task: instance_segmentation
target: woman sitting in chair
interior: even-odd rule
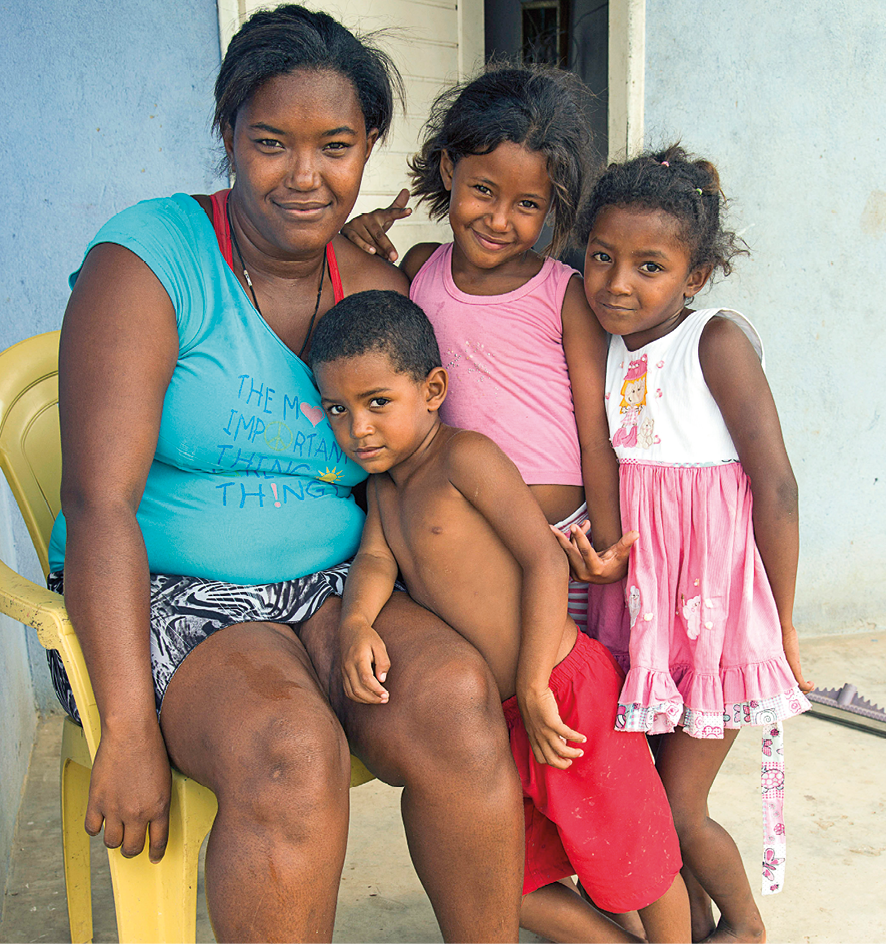
[[[357,198],[365,162],[390,125],[396,73],[387,58],[327,16],[292,5],[254,15],[231,41],[216,84],[216,122],[235,181],[229,192],[148,200],[113,217],[89,245],[64,318],[60,353],[60,406],[63,458],[62,507],[50,547],[50,587],[61,590],[83,649],[101,715],[102,739],[93,767],[86,829],[133,857],[147,844],[154,861],[165,852],[171,764],[215,792],[219,808],[206,856],[206,887],[212,924],[220,940],[330,940],[347,835],[350,747],[380,779],[404,787],[402,809],[411,853],[446,940],[516,940],[522,863],[522,806],[494,681],[477,652],[427,611],[397,592],[376,624],[398,669],[388,677],[389,705],[363,706],[344,697],[338,662],[339,595],[364,519],[349,490],[365,476],[336,446],[305,359],[313,329],[337,299],[365,289],[408,290],[401,273],[337,236]],[[76,712],[60,660],[50,658],[57,690],[70,713]]]

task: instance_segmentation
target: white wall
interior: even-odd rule
[[[886,20],[879,0],[837,5],[821,0],[774,4],[765,0],[649,0],[646,6],[645,136],[648,146],[675,139],[718,164],[726,194],[735,202],[733,218],[754,251],[733,276],[699,301],[739,308],[758,326],[766,345],[768,371],[800,488],[802,547],[796,613],[797,626],[805,633],[882,628],[886,622],[886,400],[884,290],[886,286],[886,147]]]
[[[0,903],[6,884],[9,857],[20,798],[31,750],[37,717],[25,638],[21,625],[5,616],[0,614],[0,746]],[[0,489],[0,558],[15,568],[16,558],[9,512],[10,496],[4,480]]]

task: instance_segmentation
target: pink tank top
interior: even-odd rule
[[[441,411],[442,420],[451,425],[480,432],[491,438],[516,464],[526,484],[582,485],[581,458],[571,388],[563,344],[561,310],[567,286],[576,270],[548,257],[537,275],[512,292],[496,296],[477,296],[464,293],[456,287],[451,272],[452,243],[439,247],[416,275],[409,296],[426,312],[435,329],[443,363],[450,376],[449,393]]]

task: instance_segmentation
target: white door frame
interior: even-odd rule
[[[643,150],[644,141],[645,41],[646,0],[609,0],[608,79],[608,161],[612,162],[634,156]]]

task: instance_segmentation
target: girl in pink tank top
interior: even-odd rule
[[[595,585],[571,580],[569,615],[624,662],[628,641],[611,634],[622,630],[625,605],[621,583],[628,551],[637,533],[620,536],[617,462],[609,440],[604,397],[607,338],[585,299],[581,275],[552,257],[563,250],[573,228],[587,170],[583,157],[591,151],[582,104],[588,94],[576,76],[558,70],[499,67],[443,93],[432,106],[422,150],[409,161],[414,194],[428,205],[432,219],[449,221],[452,242],[419,244],[408,250],[400,266],[411,281],[410,297],[424,310],[433,326],[450,383],[440,414],[446,424],[478,431],[492,439],[516,465],[551,524],[565,534],[572,572]],[[582,914],[583,902],[556,882],[524,896],[521,925],[550,938],[565,931],[548,923],[554,912],[572,928],[570,940],[591,940]],[[408,215],[406,189],[389,206],[354,219],[341,231],[359,246],[394,261],[398,255],[384,234],[394,220]],[[626,920],[649,940],[676,940],[673,929],[688,922],[688,905],[680,880],[673,897],[663,896],[641,911],[642,928]],[[552,228],[551,242],[543,254],[534,250],[546,221]],[[621,929],[612,924],[609,939],[626,939]]]
[[[571,554],[575,574],[599,584],[589,592],[587,582],[570,581],[570,613],[581,628],[607,645],[619,661],[626,663],[627,640],[620,637],[624,604],[618,579],[625,572],[611,546],[620,540],[617,463],[610,445],[603,398],[607,338],[585,300],[580,274],[552,257],[564,249],[575,221],[587,169],[584,156],[591,152],[582,111],[588,92],[572,74],[554,70],[495,68],[466,84],[444,91],[433,106],[421,152],[410,161],[412,192],[427,204],[433,220],[448,218],[454,240],[448,244],[424,243],[411,247],[400,265],[412,282],[410,296],[425,310],[434,327],[451,386],[441,416],[446,423],[486,434],[514,461],[551,523],[566,534],[589,531],[598,556]],[[384,233],[394,221],[409,214],[406,189],[389,206],[354,219],[341,231],[363,248],[395,260],[398,255]],[[543,254],[534,250],[546,221],[552,228],[551,242]]]

